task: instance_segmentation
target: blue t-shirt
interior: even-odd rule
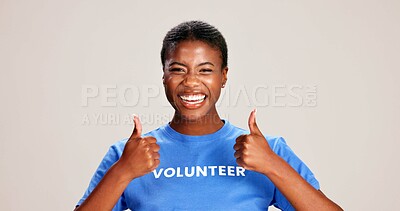
[[[267,210],[271,204],[283,210],[295,210],[283,195],[267,177],[259,173],[247,170],[237,165],[233,147],[238,136],[249,132],[235,126],[224,120],[224,126],[215,133],[199,136],[186,135],[178,133],[167,124],[144,135],[155,137],[160,147],[160,164],[156,170],[130,182],[117,203],[113,210],[123,210],[127,209],[136,210]],[[310,170],[293,152],[282,137],[265,136],[272,150],[287,162],[307,181],[315,188],[319,190],[319,184]],[[111,146],[94,175],[83,197],[78,203],[79,206],[89,195],[100,181],[109,168],[120,158],[127,141],[127,137]]]

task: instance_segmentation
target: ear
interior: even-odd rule
[[[165,71],[163,66],[162,72],[163,70],[162,75],[163,73],[162,78],[162,82],[165,87]]]
[[[228,69],[230,68],[226,67],[222,70],[222,84],[225,85],[227,81],[228,77],[227,79]]]

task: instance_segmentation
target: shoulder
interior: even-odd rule
[[[123,151],[126,144],[129,139],[130,138],[124,138],[112,144],[109,148],[108,152],[106,156],[114,156],[118,158],[121,156]]]
[[[249,134],[249,131],[239,127],[235,126],[236,125],[231,124],[231,133],[239,135],[245,134]]]
[[[273,151],[276,152],[282,148],[288,146],[285,139],[281,136],[264,135],[265,138]]]

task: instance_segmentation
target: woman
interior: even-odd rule
[[[163,82],[167,99],[176,111],[170,123],[143,135],[139,117],[134,117],[135,126],[131,137],[114,144],[106,155],[95,174],[85,194],[78,204],[77,210],[123,210],[129,208],[133,210],[267,210],[269,205],[273,205],[283,210],[341,210],[341,208],[326,197],[319,189],[319,184],[310,170],[290,149],[281,137],[264,136],[256,123],[256,110],[251,111],[248,122],[249,131],[238,128],[220,118],[216,109],[216,103],[227,80],[227,48],[225,40],[218,30],[206,23],[198,21],[191,21],[180,24],[169,31],[164,39],[161,54],[163,69]]]

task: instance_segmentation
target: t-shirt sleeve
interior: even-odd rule
[[[268,140],[268,137],[266,137],[270,145],[274,152],[284,159],[287,163],[291,166],[310,184],[316,189],[319,190],[320,188],[319,183],[311,171],[306,165],[305,163],[300,160],[300,159],[286,143],[286,141],[281,137],[269,139],[272,141]],[[295,210],[293,207],[280,191],[276,187],[274,193],[273,205],[278,208],[282,210]]]
[[[106,154],[95,172],[91,180],[87,189],[82,197],[77,204],[77,206],[81,205],[86,199],[94,189],[101,180],[110,167],[119,159],[122,153],[124,145],[127,142],[123,141],[121,141],[109,148],[108,152]],[[124,210],[128,209],[124,198],[124,194],[122,194],[115,206],[114,205],[113,211],[117,211]]]

